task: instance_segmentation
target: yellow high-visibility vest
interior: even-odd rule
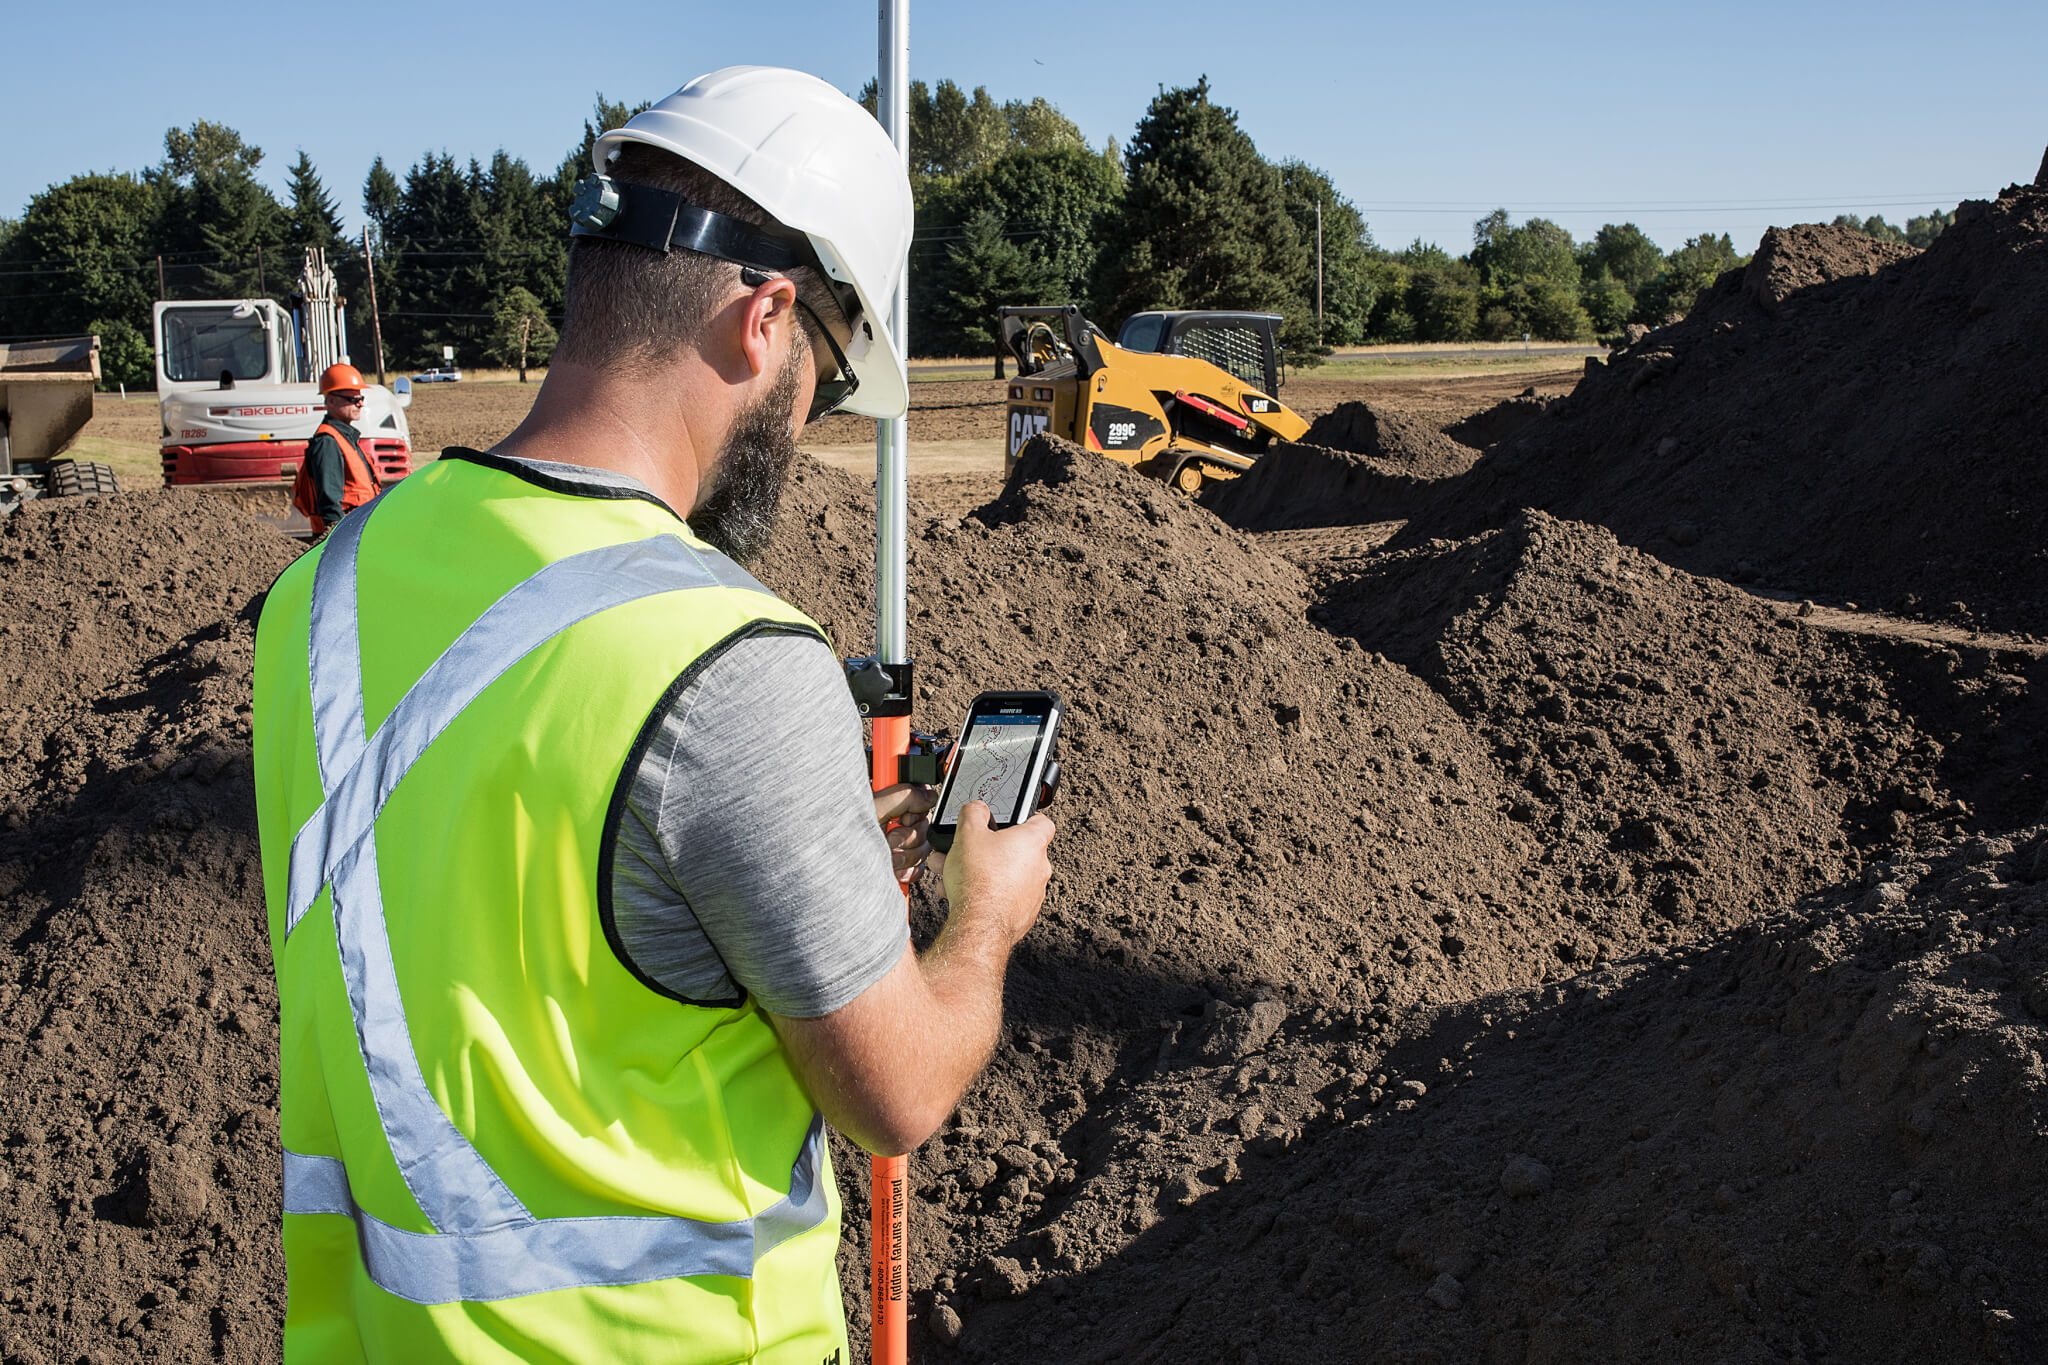
[[[255,770],[269,926],[280,998],[287,1360],[829,1362],[845,1357],[845,1330],[835,1265],[840,1208],[819,1119],[759,1010],[685,1005],[640,981],[611,945],[607,897],[620,776],[675,692],[732,642],[766,631],[820,633],[634,484],[581,495],[526,467],[477,457],[439,460],[350,516],[276,582],[262,611],[255,658]]]

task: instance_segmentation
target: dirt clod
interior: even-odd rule
[[[1549,1193],[1554,1179],[1548,1167],[1526,1156],[1516,1155],[1509,1158],[1501,1173],[1500,1186],[1503,1193],[1515,1198],[1527,1198]]]

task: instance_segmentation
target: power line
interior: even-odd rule
[[[1683,213],[1712,213],[1718,216],[1735,213],[1868,208],[1913,208],[1925,203],[1939,209],[1942,203],[1958,203],[1960,199],[1944,201],[1934,195],[1877,200],[1839,200],[1789,203],[1711,204],[1682,206],[1635,205],[1631,206],[1571,205],[1537,206],[1523,210],[1525,216],[1589,213],[1617,214],[1631,217]],[[1503,206],[1496,204],[1484,206],[1478,204],[1405,207],[1386,205],[1356,205],[1361,214],[1430,214],[1488,212]]]

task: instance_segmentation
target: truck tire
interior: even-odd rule
[[[104,463],[82,462],[72,459],[60,459],[51,462],[48,468],[46,488],[48,496],[73,496],[116,493],[120,492],[118,481],[112,468]]]

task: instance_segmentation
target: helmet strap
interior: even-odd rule
[[[571,235],[619,241],[667,254],[679,248],[745,266],[781,273],[803,265],[817,270],[850,324],[858,326],[859,303],[852,290],[834,281],[822,267],[806,235],[786,228],[757,225],[689,203],[673,192],[593,174],[579,182],[571,216]]]

